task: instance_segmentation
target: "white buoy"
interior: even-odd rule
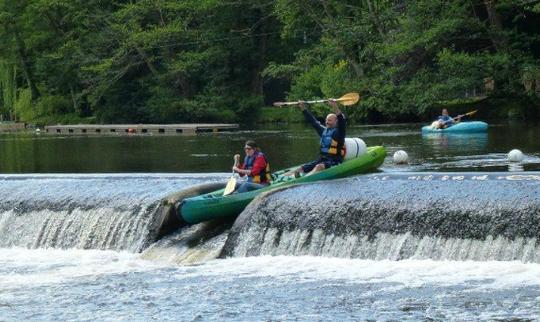
[[[512,149],[508,154],[508,160],[511,162],[519,162],[523,161],[524,157],[524,154],[518,149]]]
[[[367,153],[367,146],[365,142],[361,139],[359,138],[345,138],[345,154],[346,152],[344,159],[347,160],[355,158]]]
[[[38,127],[37,129],[36,127],[35,132],[39,134],[41,131]]]
[[[408,155],[406,152],[402,150],[397,150],[393,155],[393,159],[396,164],[406,164],[408,161]]]

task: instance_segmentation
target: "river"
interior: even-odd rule
[[[151,136],[68,137],[27,134],[0,136],[0,194],[0,320],[75,320],[136,321],[159,320],[208,321],[448,320],[536,320],[540,318],[540,250],[539,244],[540,130],[531,124],[495,124],[486,135],[460,136],[421,136],[418,125],[351,126],[348,136],[362,137],[368,145],[383,144],[389,152],[379,174],[296,188],[270,197],[266,203],[252,207],[244,213],[246,229],[230,222],[215,226],[204,224],[186,227],[156,242],[147,229],[162,197],[200,183],[225,181],[229,174],[232,153],[240,153],[243,141],[252,137],[260,143],[275,169],[297,164],[316,155],[317,144],[314,131],[305,127],[269,126],[253,131],[186,136]],[[280,199],[288,202],[290,214],[280,212],[280,223],[268,223],[256,219],[271,213]],[[381,222],[367,215],[380,200],[394,201],[396,212],[380,211]],[[517,147],[527,154],[523,164],[508,163],[505,153]],[[409,165],[394,165],[391,155],[400,148],[409,153]],[[333,208],[331,229],[320,218],[329,215],[317,199],[322,195]],[[450,206],[426,212],[431,199],[448,198]],[[308,243],[297,214],[313,219]],[[372,219],[374,228],[362,239],[360,230]],[[256,234],[265,229],[274,242]],[[363,220],[351,224],[346,214]],[[252,218],[263,227],[255,226],[245,218]],[[236,243],[225,246],[236,233]],[[222,257],[224,246],[233,250]],[[347,200],[348,205],[340,205],[338,200]],[[280,224],[289,227],[280,232]]]
[[[0,135],[0,173],[189,173],[228,172],[232,166],[232,155],[242,152],[243,143],[248,139],[255,139],[268,157],[274,169],[279,169],[302,163],[316,157],[318,141],[313,129],[300,125],[290,126],[277,124],[261,126],[256,130],[243,130],[238,132],[204,133],[194,136],[128,136],[124,135],[102,136],[54,136],[43,134]],[[522,150],[527,157],[522,165],[527,170],[540,170],[540,127],[536,124],[505,123],[490,125],[489,132],[484,134],[464,135],[420,135],[421,124],[359,125],[348,127],[347,137],[360,137],[369,145],[383,145],[387,148],[389,157],[383,168],[392,169],[391,155],[398,149],[404,149],[410,156],[410,167],[398,167],[396,171],[458,171],[475,170],[498,171],[507,169],[506,154],[514,148]]]

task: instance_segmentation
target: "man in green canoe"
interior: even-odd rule
[[[345,138],[346,126],[346,122],[345,117],[335,100],[328,100],[328,104],[333,108],[334,112],[327,115],[324,127],[309,111],[304,101],[299,101],[299,106],[303,113],[305,118],[316,130],[320,137],[320,155],[319,159],[310,162],[303,165],[287,175],[293,175],[297,178],[303,174],[310,174],[327,169],[343,162],[343,150]]]

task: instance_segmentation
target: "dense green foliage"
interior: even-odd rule
[[[419,115],[439,102],[481,97],[510,97],[522,100],[529,109],[535,109],[540,95],[540,1],[522,0],[491,0],[455,1],[433,0],[403,1],[371,0],[248,0],[230,1],[208,0],[0,0],[0,105],[3,118],[14,118],[29,122],[167,122],[215,121],[224,122],[253,120],[261,107],[283,99],[335,97],[350,91],[359,91],[363,97],[360,106],[349,111],[353,119],[380,118],[390,120]]]

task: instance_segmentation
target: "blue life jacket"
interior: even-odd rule
[[[445,126],[449,126],[453,124],[454,122],[453,118],[449,116],[442,115],[438,117],[438,121],[443,123]]]
[[[336,132],[337,132],[337,128],[325,128],[321,136],[320,142],[321,154],[336,157],[340,156],[342,154],[342,149],[340,149],[341,151],[338,151],[338,143],[333,137]]]

